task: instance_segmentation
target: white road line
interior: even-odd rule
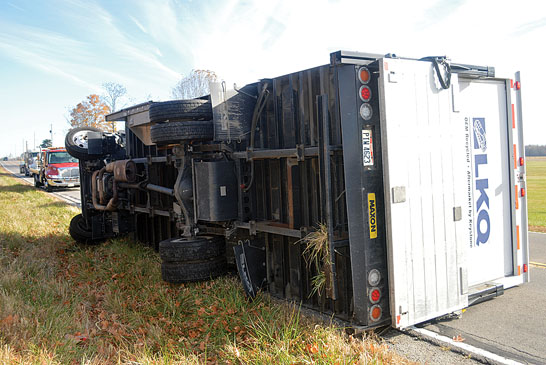
[[[529,233],[538,234],[546,235],[546,233],[544,232],[530,231],[529,232]]]
[[[474,346],[459,342],[455,342],[450,338],[443,336],[429,330],[421,328],[410,327],[411,330],[416,332],[422,335],[447,344],[451,346],[456,347],[465,351],[471,354],[477,355],[502,364],[515,365],[524,364],[501,356]]]

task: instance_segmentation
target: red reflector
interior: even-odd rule
[[[515,128],[515,107],[513,103],[512,106],[512,127]]]
[[[362,85],[359,91],[360,97],[362,101],[367,102],[371,99],[371,90],[368,86],[364,85]]]
[[[528,270],[528,268],[527,264],[523,264],[523,271],[525,274]]]
[[[523,166],[524,164],[524,158],[522,157],[519,158],[520,166]]]
[[[510,80],[511,86],[509,87],[513,88],[514,86],[513,79]]]
[[[520,90],[521,86],[521,85],[520,81],[516,81],[515,85],[516,89],[516,90]]]
[[[519,251],[520,247],[520,229],[519,225],[516,226],[517,242],[517,248]]]
[[[525,197],[525,195],[526,191],[525,193],[525,188],[521,188],[521,196],[524,197]]]
[[[381,296],[380,290],[377,288],[375,289],[373,289],[370,294],[370,300],[372,303],[376,303],[380,300]]]

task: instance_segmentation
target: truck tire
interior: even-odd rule
[[[67,133],[65,140],[65,147],[68,153],[72,156],[81,160],[90,160],[97,159],[103,157],[100,155],[93,155],[88,153],[88,139],[87,134],[90,132],[101,132],[99,128],[85,126],[87,127],[80,127],[72,129]]]
[[[53,190],[52,186],[48,183],[47,179],[44,179],[43,184],[44,188],[46,192],[52,192]]]
[[[152,103],[149,108],[149,118],[151,122],[175,121],[192,120],[212,120],[212,105],[210,101],[206,100],[195,99],[193,100],[177,100],[162,102]]]
[[[227,262],[225,257],[221,256],[211,260],[207,260],[190,262],[162,262],[161,267],[162,279],[167,282],[176,284],[181,283],[207,280],[215,278],[226,273],[227,269]]]
[[[212,140],[214,135],[212,121],[179,121],[177,122],[173,122],[153,125],[151,128],[151,141],[159,145],[164,144],[174,144],[186,141],[200,141]]]
[[[34,182],[34,187],[36,187],[37,188],[42,186],[42,184],[38,176],[39,175],[33,174]]]
[[[163,262],[186,262],[213,259],[225,255],[226,251],[224,238],[219,236],[200,236],[192,239],[184,238],[173,238],[159,242],[159,253]]]
[[[102,239],[93,239],[92,235],[92,231],[89,230],[85,227],[83,215],[79,214],[75,216],[71,220],[69,227],[69,232],[72,238],[77,242],[86,245],[95,245],[103,241]]]

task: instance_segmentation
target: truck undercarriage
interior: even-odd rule
[[[384,99],[389,91],[387,82],[397,83],[396,78],[405,76],[385,69],[388,62],[394,67],[401,60],[395,57],[343,52],[332,53],[331,64],[271,79],[265,79],[237,90],[226,90],[225,84],[211,84],[211,95],[199,99],[143,103],[109,115],[106,120],[126,122],[125,133],[113,134],[85,127],[70,131],[65,141],[69,153],[80,159],[82,213],[71,221],[70,232],[77,241],[92,244],[117,235],[131,233],[136,240],[153,245],[161,254],[163,279],[173,283],[209,279],[225,273],[229,265],[236,265],[246,292],[253,297],[260,289],[368,328],[400,320],[409,310],[393,303],[393,268],[391,239],[395,212],[392,203],[404,203],[415,194],[408,186],[390,184],[387,162],[395,163],[394,152],[389,155],[384,121],[388,118]],[[486,67],[450,64],[444,59],[411,60],[425,67],[431,95],[447,96],[458,78],[472,80],[493,78],[493,70]],[[468,305],[468,293],[455,281],[455,290],[446,288],[447,301],[437,313],[447,308],[456,310]],[[446,266],[446,272],[463,279],[460,263]],[[457,232],[465,221],[451,217],[441,224],[452,225]],[[459,215],[464,203],[456,201],[444,210]],[[460,252],[459,237],[453,251]],[[446,232],[442,242],[452,242]],[[464,182],[458,189],[464,192],[467,188]]]

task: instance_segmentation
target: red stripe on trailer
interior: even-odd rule
[[[518,275],[521,275],[521,267],[522,266],[518,265]]]
[[[512,126],[514,130],[515,128],[515,106],[516,105],[512,104]]]
[[[513,156],[514,163],[514,169],[518,168],[517,167],[517,153],[516,144],[513,145],[513,149],[514,157]]]
[[[520,247],[520,226],[518,225],[516,226],[517,240],[517,248],[519,251]]]
[[[512,78],[510,81],[511,86],[509,87],[513,88],[514,87],[514,83]]]

